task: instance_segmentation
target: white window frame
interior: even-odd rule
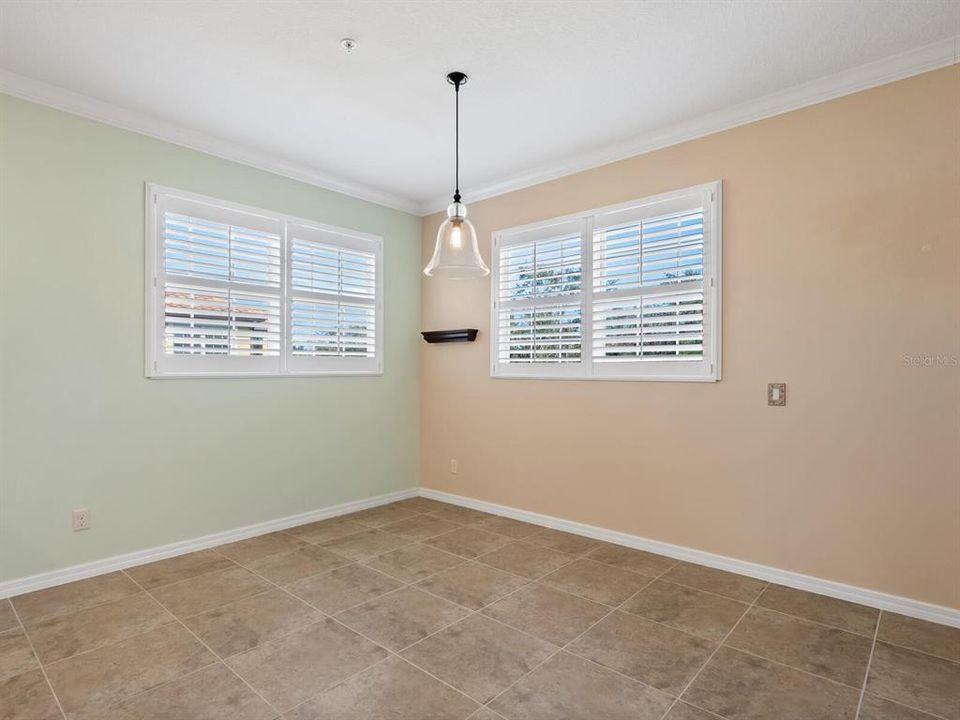
[[[383,238],[378,236],[154,184],[148,182],[145,187],[145,375],[152,379],[185,378],[235,378],[333,376],[378,376],[383,374],[384,365]],[[205,206],[203,218],[229,222],[239,214],[254,221],[259,229],[268,228],[279,233],[281,240],[281,284],[277,294],[280,300],[281,322],[280,353],[278,357],[190,356],[167,355],[164,351],[164,289],[166,280],[163,259],[163,210],[167,197]],[[324,241],[330,245],[369,252],[375,256],[375,292],[372,305],[375,309],[375,352],[373,358],[306,358],[292,356],[289,330],[290,300],[293,295],[308,296],[310,292],[293,291],[291,280],[290,229],[295,226]],[[345,302],[354,303],[353,298],[345,298]]]
[[[492,234],[490,318],[490,377],[506,379],[550,379],[636,381],[715,382],[721,379],[722,182],[718,181],[497,231]],[[593,294],[594,228],[608,225],[605,218],[635,222],[695,206],[703,207],[704,237],[704,261],[702,282],[704,327],[703,360],[613,362],[597,363],[593,361]],[[577,363],[503,363],[499,361],[500,259],[502,249],[537,239],[546,239],[564,232],[574,225],[579,226],[581,239],[581,361]],[[631,294],[642,295],[651,291],[642,289]],[[560,302],[564,298],[558,297],[551,302]],[[658,286],[662,293],[666,286]]]

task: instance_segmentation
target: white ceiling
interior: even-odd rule
[[[471,75],[461,97],[461,182],[466,200],[569,165],[568,158],[608,160],[637,137],[668,137],[672,128],[801,84],[960,35],[960,3],[955,0],[821,0],[527,1],[288,2],[204,1],[0,0],[0,66],[9,87],[39,81],[32,95],[57,97],[58,88],[81,94],[90,114],[130,118],[128,126],[150,119],[187,144],[219,144],[249,158],[271,158],[274,168],[409,209],[436,209],[452,191],[453,139],[453,93],[443,75],[459,68]],[[338,45],[342,37],[354,37],[360,46],[349,56]]]

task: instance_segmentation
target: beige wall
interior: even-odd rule
[[[960,357],[960,66],[955,66],[473,204],[470,208],[486,258],[494,230],[714,180],[724,180],[723,379],[719,384],[510,380],[489,378],[489,282],[423,280],[422,328],[479,327],[477,343],[422,346],[421,463],[425,486],[948,606],[960,607],[960,368],[910,366],[907,359],[922,355]],[[784,408],[766,407],[766,382],[787,382],[789,404]],[[440,215],[424,222],[423,259],[428,259]],[[459,475],[449,475],[450,458],[459,460]]]

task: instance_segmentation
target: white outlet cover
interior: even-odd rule
[[[90,511],[84,508],[82,509],[76,509],[72,511],[72,526],[74,531],[88,530],[90,526]]]

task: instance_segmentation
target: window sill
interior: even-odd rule
[[[606,382],[610,381],[617,382],[680,382],[713,383],[720,381],[720,377],[688,376],[677,375],[637,376],[630,375],[620,376],[579,376],[573,375],[559,376],[555,375],[509,374],[490,374],[491,379],[500,380],[548,380],[593,382],[597,381]]]
[[[377,371],[328,371],[273,373],[241,372],[213,372],[201,373],[191,372],[179,373],[147,374],[145,379],[154,380],[214,378],[219,379],[272,379],[318,377],[378,377],[384,375],[383,370]]]

